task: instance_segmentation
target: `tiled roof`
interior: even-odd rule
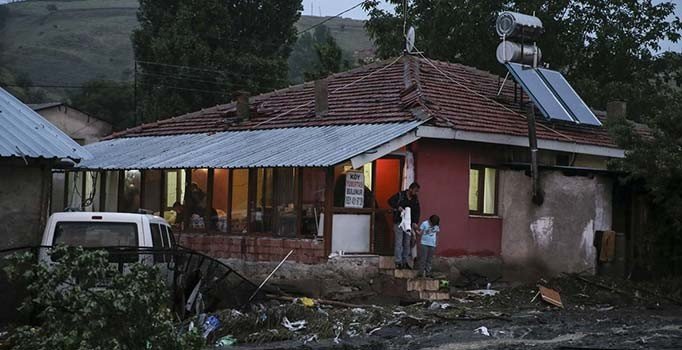
[[[413,56],[404,56],[399,58],[379,62],[328,77],[329,101],[329,113],[322,117],[315,116],[314,99],[314,84],[310,82],[250,98],[251,116],[249,120],[237,122],[235,103],[220,105],[180,116],[142,125],[111,135],[112,138],[260,129],[313,126],[400,122],[431,116],[430,125],[454,128],[458,130],[517,136],[527,136],[527,120],[518,102],[521,89],[511,81],[507,81],[498,97],[502,77],[464,65],[430,60]],[[616,146],[604,127],[545,122],[538,112],[537,136],[543,139],[610,147]]]

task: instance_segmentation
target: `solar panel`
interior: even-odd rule
[[[585,124],[597,126],[603,125],[566,80],[562,74],[556,71],[541,68],[537,70],[541,73],[540,74],[554,91],[558,98],[563,101],[564,105],[581,124]]]
[[[550,120],[557,120],[574,123],[575,121],[568,110],[567,110],[559,99],[548,86],[544,79],[538,74],[536,69],[526,68],[521,64],[509,62],[505,64],[510,72],[523,88],[544,116]]]

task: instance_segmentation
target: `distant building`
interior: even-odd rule
[[[33,104],[27,105],[57,127],[78,143],[84,145],[99,141],[103,137],[112,133],[112,125],[107,122],[89,115],[73,107],[61,102],[49,102],[51,103]]]
[[[14,247],[39,244],[43,226],[47,217],[50,202],[52,169],[62,163],[77,164],[80,160],[91,157],[89,153],[60,130],[2,88],[0,89],[0,151],[0,249]]]

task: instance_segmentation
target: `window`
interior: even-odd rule
[[[71,246],[96,247],[123,246],[138,246],[138,242],[137,225],[133,223],[95,222],[57,222],[55,230],[53,244],[63,244]]]
[[[274,232],[277,236],[290,237],[295,237],[297,233],[298,220],[297,211],[298,206],[297,199],[297,177],[298,171],[293,168],[279,168],[275,170],[274,183],[275,193],[274,191],[275,213]]]
[[[184,219],[183,206],[184,202],[185,190],[186,174],[185,170],[173,170],[165,172],[165,194],[164,213],[163,217],[171,224],[180,227]]]
[[[162,171],[158,170],[146,170],[142,176],[144,192],[143,190],[143,202],[144,208],[142,208],[158,215],[161,211],[161,191]]]
[[[325,186],[326,174],[325,169],[317,168],[304,168],[302,171],[302,201],[302,223],[301,232],[303,236],[308,237],[315,236],[322,231],[320,219],[323,212],[325,201]]]
[[[191,182],[185,193],[184,204],[184,209],[189,217],[189,224],[191,229],[200,230],[205,229],[208,223],[206,219],[208,200],[207,194],[208,192],[208,169],[196,169],[191,171]]]
[[[212,206],[212,214],[211,219],[212,225],[211,229],[214,229],[220,232],[228,232],[228,222],[227,218],[229,193],[228,189],[229,183],[229,169],[215,169],[214,172],[213,183]]]
[[[230,223],[231,227],[230,231],[233,233],[246,233],[247,230],[249,181],[249,170],[247,169],[232,170],[231,204]]]
[[[140,204],[141,174],[139,170],[129,170],[124,172],[123,191],[123,195],[122,202],[119,203],[121,212],[137,213],[140,208]]]
[[[272,228],[273,208],[272,204],[273,190],[273,168],[259,168],[250,172],[250,183],[253,190],[251,192],[254,196],[250,202],[250,222],[251,232],[272,232]]]
[[[480,166],[471,166],[469,176],[469,210],[471,214],[482,215],[495,215],[497,212],[497,170],[493,168]]]

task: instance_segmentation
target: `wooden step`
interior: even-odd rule
[[[424,300],[431,301],[444,300],[448,300],[451,298],[450,297],[449,293],[445,292],[431,291],[419,291],[418,294],[419,299]]]
[[[413,279],[408,279],[407,282],[406,288],[408,292],[415,291],[438,291],[440,286],[440,281],[436,279],[428,278],[415,278]]]

